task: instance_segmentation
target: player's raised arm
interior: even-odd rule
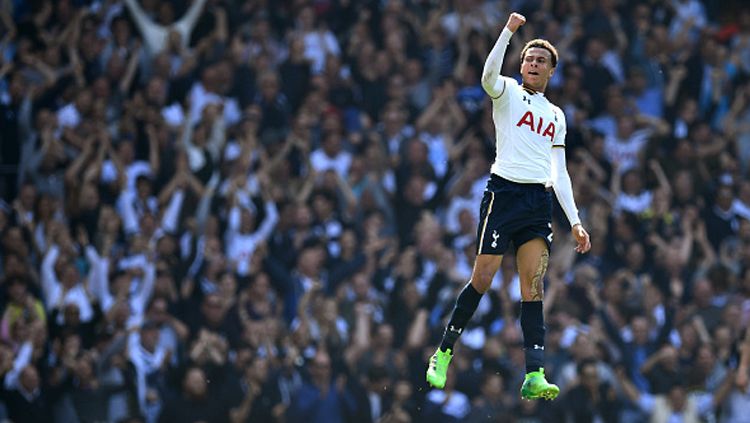
[[[491,98],[498,98],[503,92],[505,88],[504,83],[500,78],[500,73],[507,46],[512,35],[518,28],[526,22],[525,16],[517,13],[511,13],[507,23],[489,54],[484,66],[481,81],[482,86]]]

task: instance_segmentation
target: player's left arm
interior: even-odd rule
[[[563,119],[562,129],[559,134],[555,138],[552,148],[552,183],[555,194],[572,228],[572,233],[576,240],[577,244],[575,250],[580,253],[586,253],[591,247],[589,235],[583,226],[579,217],[573,194],[571,178],[568,173],[566,163],[564,138],[566,132]]]

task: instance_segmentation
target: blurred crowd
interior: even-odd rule
[[[592,422],[749,422],[750,316],[750,6],[737,0],[0,0],[0,376],[0,417],[14,422]],[[544,300],[547,326],[546,373],[563,391],[554,403],[518,401],[524,358],[518,317],[520,294],[512,251],[459,342],[445,390],[432,390],[424,381],[426,365],[473,264],[479,203],[495,153],[491,103],[478,82],[484,60],[511,11],[524,13],[528,23],[512,38],[502,74],[518,77],[520,49],[527,40],[541,36],[556,44],[561,61],[545,95],[566,112],[568,166],[581,216],[592,237],[592,252],[577,256],[564,214],[556,207],[555,234]]]

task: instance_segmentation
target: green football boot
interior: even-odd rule
[[[541,399],[552,400],[556,398],[560,392],[559,387],[547,381],[544,375],[544,369],[540,367],[539,371],[527,373],[523,384],[521,388],[521,398],[529,400],[543,398]]]
[[[439,349],[431,356],[428,369],[426,375],[426,379],[429,384],[434,387],[440,389],[445,387],[448,367],[452,358],[452,350],[448,349],[444,352]]]

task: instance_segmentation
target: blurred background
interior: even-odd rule
[[[0,0],[0,330],[1,418],[15,422],[700,422],[750,422],[748,385],[750,297],[750,8],[744,1],[694,0],[453,0],[184,0]],[[458,292],[468,280],[473,261],[479,204],[494,156],[495,137],[490,101],[478,83],[484,60],[512,10],[523,13],[528,21],[511,40],[502,74],[518,77],[520,48],[527,40],[541,36],[556,44],[561,59],[545,95],[566,112],[568,166],[581,216],[592,237],[592,252],[576,256],[566,219],[556,205],[555,238],[544,300],[547,326],[546,373],[563,391],[555,402],[520,402],[518,393],[524,370],[521,332],[517,322],[520,295],[512,250],[459,343],[445,390],[431,390],[424,381],[427,359],[436,348]]]

